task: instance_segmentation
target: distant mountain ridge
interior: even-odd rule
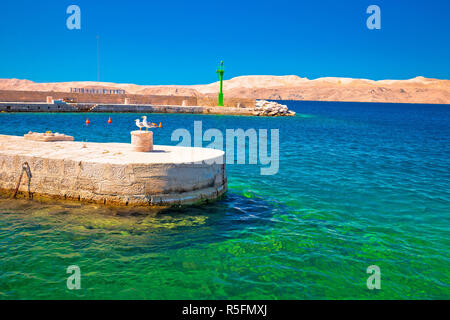
[[[240,76],[224,81],[224,95],[231,97],[265,99],[296,100],[341,101],[380,102],[415,103],[427,103],[450,104],[450,80],[444,80],[419,77],[407,80],[377,80],[331,77],[318,78],[312,80],[294,75],[282,76],[255,75],[251,76]],[[39,91],[46,91],[69,92],[71,87],[82,88],[124,89],[128,94],[157,95],[194,96],[212,96],[217,94],[219,87],[219,82],[202,85],[148,85],[122,84],[103,82],[84,81],[74,82],[39,83],[28,80],[12,79],[0,79],[0,90]]]

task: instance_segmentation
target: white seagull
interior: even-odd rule
[[[134,120],[136,121],[136,126],[139,127],[139,128],[141,132],[141,128],[145,125],[138,119]]]
[[[147,118],[146,116],[142,116],[143,120],[142,121],[142,125],[147,128],[146,129],[147,132],[149,128],[154,128],[156,127],[152,124],[150,124],[147,122]]]

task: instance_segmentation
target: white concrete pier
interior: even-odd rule
[[[68,141],[48,142],[29,141],[21,137],[0,135],[0,189],[2,193],[13,194],[23,169],[24,163],[28,163],[31,173],[31,179],[24,173],[19,188],[19,196],[28,197],[28,184],[30,193],[33,198],[48,198],[76,200],[122,206],[166,206],[196,203],[220,197],[227,189],[226,176],[223,151],[211,149],[154,145],[152,152],[134,152],[131,144],[115,143],[89,143]]]

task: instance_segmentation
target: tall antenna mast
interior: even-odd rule
[[[99,83],[100,79],[100,74],[99,59],[100,59],[99,56],[99,38],[100,38],[98,34],[97,36],[97,64],[97,80]]]

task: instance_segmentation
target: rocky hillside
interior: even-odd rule
[[[224,81],[224,94],[229,97],[260,99],[297,100],[338,101],[383,102],[412,103],[429,103],[450,104],[450,80],[443,80],[418,77],[408,80],[384,80],[376,81],[364,79],[342,78],[320,78],[311,80],[291,75],[289,76],[243,76]],[[203,85],[174,85],[152,86],[129,84],[121,84],[102,82],[71,82],[49,83],[36,83],[28,80],[8,79],[0,79],[0,90],[49,91],[68,92],[71,87],[86,88],[122,89],[131,94],[155,95],[192,96],[216,96],[219,86],[219,82]]]
[[[311,80],[294,76],[277,77],[273,76],[250,76],[246,77],[238,77],[224,82],[224,91],[229,96],[237,96],[260,99],[287,100],[343,101],[376,102],[415,103],[427,103],[450,104],[450,80],[442,80],[419,77],[408,80],[384,80],[376,81],[363,79],[341,78],[322,78]],[[194,86],[199,92],[208,95],[214,94],[218,89],[218,82],[209,85],[199,86]]]

